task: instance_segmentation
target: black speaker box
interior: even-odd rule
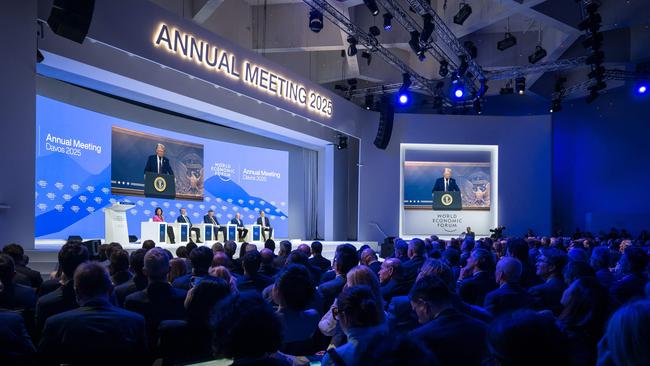
[[[63,37],[79,43],[83,42],[88,32],[91,22],[93,14],[95,2],[94,0],[54,0],[53,6],[47,21],[49,26],[53,32]]]

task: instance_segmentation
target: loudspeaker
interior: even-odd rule
[[[93,14],[95,2],[94,0],[54,0],[53,6],[47,21],[49,26],[53,32],[63,37],[79,43],[83,43],[90,26]]]
[[[377,134],[373,144],[380,149],[386,149],[390,141],[392,131],[394,116],[394,107],[390,101],[383,97],[381,104],[379,124]]]
[[[84,241],[83,244],[87,249],[89,254],[90,259],[98,258],[99,256],[99,248],[101,244],[101,240],[87,240],[89,241]]]
[[[137,236],[133,235],[129,235],[129,243],[133,243],[137,242],[138,239]]]

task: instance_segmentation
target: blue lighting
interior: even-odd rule
[[[648,88],[646,84],[642,84],[638,86],[637,91],[640,94],[644,94],[646,93]]]
[[[400,104],[404,105],[408,103],[409,99],[409,98],[408,94],[403,93],[399,95],[398,100]]]
[[[384,25],[384,29],[387,30],[388,30],[392,29],[392,25],[388,24],[386,25]]]
[[[457,98],[462,98],[464,94],[464,92],[462,88],[459,88],[454,90],[454,96]]]

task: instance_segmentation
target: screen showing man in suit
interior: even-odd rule
[[[256,223],[261,226],[261,234],[265,242],[267,238],[266,234],[268,233],[268,238],[272,238],[273,233],[273,229],[270,225],[269,219],[265,216],[265,211],[261,210],[258,218],[257,219]]]
[[[455,179],[452,176],[452,169],[448,168],[444,168],[443,177],[437,179],[431,192],[456,192],[454,191],[460,192],[460,189],[457,184]]]
[[[185,223],[189,225],[190,231],[195,233],[197,239],[197,243],[201,243],[200,233],[200,229],[197,227],[193,227],[190,217],[187,215],[187,211],[185,207],[180,209],[180,214],[177,218],[176,222],[181,223]]]
[[[144,171],[146,173],[154,173],[159,174],[174,175],[173,171],[168,158],[164,156],[165,152],[165,146],[161,143],[156,144],[155,155],[150,155],[147,160]]]
[[[213,225],[213,231],[214,239],[218,241],[218,233],[221,232],[223,237],[223,241],[225,242],[226,241],[227,233],[227,227],[224,225],[220,225],[218,219],[214,214],[214,210],[210,209],[206,215],[204,215],[204,223]]]
[[[248,233],[248,229],[245,228],[243,222],[241,218],[241,214],[240,213],[236,213],[235,217],[231,220],[231,224],[235,225],[237,226],[238,238],[239,241],[243,241],[245,237],[246,237]]]

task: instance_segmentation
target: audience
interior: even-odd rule
[[[523,271],[522,264],[518,259],[511,257],[502,257],[497,264],[495,274],[497,283],[499,288],[488,293],[485,297],[483,307],[495,317],[502,315],[504,313],[526,308],[532,307],[533,303],[532,297],[520,283],[522,272]]]
[[[175,279],[172,283],[173,287],[185,290],[189,290],[193,282],[208,276],[208,271],[212,263],[214,254],[210,248],[203,246],[194,249],[189,252],[189,257],[192,267],[192,273],[185,274]]]
[[[118,305],[123,307],[125,298],[132,293],[145,289],[147,285],[147,279],[143,271],[144,263],[144,258],[146,253],[146,249],[139,249],[131,252],[129,267],[133,277],[126,282],[115,287],[114,292],[116,300]]]
[[[79,302],[80,308],[67,311],[49,317],[45,323],[38,349],[40,356],[39,364],[48,365],[88,365],[144,364],[147,347],[145,333],[145,320],[141,315],[115,307],[109,301],[112,290],[112,283],[105,267],[95,261],[79,265],[74,274],[74,289]]]
[[[485,297],[488,293],[496,288],[496,282],[494,276],[494,257],[490,252],[484,249],[477,248],[473,250],[467,259],[466,264],[461,271],[457,289],[458,294],[463,301],[469,304],[481,306],[484,302]]]
[[[312,256],[309,260],[310,265],[314,266],[320,269],[323,273],[329,270],[332,264],[330,260],[323,257],[322,254],[323,247],[321,242],[317,241],[313,241],[311,245],[311,250]]]
[[[345,285],[347,272],[354,267],[358,265],[358,257],[356,249],[352,244],[342,244],[337,246],[335,256],[333,263],[333,267],[336,277],[329,281],[322,283],[318,286],[318,290],[323,299],[323,303],[324,309],[328,309],[333,303],[340,293]]]
[[[291,252],[292,250],[292,246],[291,242],[287,240],[284,240],[280,242],[280,248],[277,257],[274,259],[273,264],[276,268],[282,268],[285,264],[286,260],[288,256]]]
[[[33,288],[16,283],[14,280],[16,272],[13,258],[5,254],[0,254],[0,282],[2,286],[0,289],[0,308],[12,310],[29,311],[32,316],[36,302],[36,293]]]
[[[273,280],[269,277],[259,272],[261,265],[262,255],[256,250],[250,251],[245,254],[242,261],[243,275],[237,279],[237,287],[239,291],[255,290],[261,293],[266,287],[273,283]]]
[[[599,366],[641,366],[648,365],[648,360],[650,360],[650,301],[643,301],[633,302],[623,307],[614,313],[608,323],[605,336],[600,343],[598,352]]]
[[[122,249],[117,248],[111,251],[111,256],[110,256],[108,269],[111,276],[111,279],[113,286],[118,286],[130,280],[132,275],[129,271],[129,256],[128,252]]]
[[[24,252],[24,249],[19,244],[11,243],[2,248],[2,253],[11,257],[14,262],[16,274],[13,281],[17,284],[31,287],[36,289],[40,287],[43,282],[43,280],[40,273],[28,267],[27,266],[28,259]]]
[[[537,275],[541,277],[545,282],[539,285],[530,288],[529,292],[533,297],[536,308],[540,310],[551,310],[556,317],[561,312],[562,308],[560,301],[563,293],[566,288],[562,273],[564,268],[567,263],[567,254],[560,249],[552,248],[542,250],[537,262]]]
[[[31,365],[35,364],[35,358],[36,350],[26,327],[23,319],[19,313],[13,312],[8,310],[0,309],[0,365]]]
[[[402,275],[402,266],[400,260],[396,258],[388,258],[382,263],[378,274],[381,285],[381,293],[385,304],[389,304],[393,297],[407,295],[410,289],[409,284],[404,279]]]
[[[260,253],[261,263],[259,271],[262,275],[273,278],[280,270],[273,265],[273,261],[275,257],[273,251],[268,248],[264,248]]]
[[[645,286],[648,281],[647,269],[648,265],[648,255],[644,249],[634,246],[627,246],[623,254],[620,258],[618,271],[620,272],[620,279],[611,285],[610,292],[620,303],[624,303],[635,298],[639,298],[644,296],[644,290]]]
[[[188,269],[188,264],[186,258],[176,257],[178,258],[171,259],[169,263],[170,267],[170,270],[167,277],[167,281],[172,284],[178,279],[183,276],[187,275]],[[180,247],[183,248],[185,247]]]
[[[370,248],[366,248],[361,252],[360,257],[360,264],[368,266],[377,276],[381,268],[381,264],[375,251]]]

